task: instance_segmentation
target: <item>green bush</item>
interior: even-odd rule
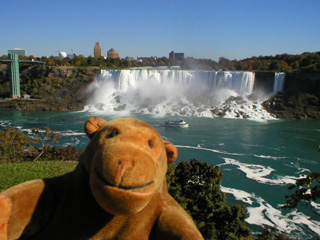
[[[282,206],[282,208],[287,209],[287,208],[292,209],[296,208],[299,203],[304,202],[307,207],[309,202],[309,205],[311,201],[318,201],[316,200],[320,198],[320,173],[318,172],[311,172],[311,173],[303,178],[296,180],[296,184],[292,185],[289,186],[288,189],[291,190],[295,189],[295,192],[289,195],[285,196],[287,200],[285,205]],[[319,151],[320,149],[320,144],[319,146]]]
[[[264,226],[264,227],[258,235],[256,239],[259,240],[293,240],[292,238],[288,237],[286,233],[282,231],[279,231],[277,228],[268,226]]]
[[[72,146],[62,147],[56,147],[54,144],[58,142],[61,137],[56,131],[53,131],[48,128],[45,130],[37,129],[33,129],[34,137],[32,138],[21,131],[14,128],[6,128],[0,131],[0,161],[11,162],[31,161],[42,160],[57,160],[78,161],[82,151]]]
[[[25,152],[22,150],[25,150],[27,146],[28,146],[32,143],[31,142],[30,138],[21,131],[14,128],[5,128],[4,130],[0,131],[0,160],[6,161],[9,162],[18,162],[22,160]]]
[[[185,161],[178,163],[176,167],[170,166],[167,174],[168,186],[169,192],[192,217],[200,231],[203,235],[205,239],[217,239],[221,240],[228,239],[240,239],[251,235],[251,231],[245,224],[245,219],[249,216],[245,206],[235,205],[226,205],[226,197],[220,188],[220,183],[222,179],[222,174],[219,167],[210,165],[205,162],[200,162],[196,159],[192,159],[189,163]]]

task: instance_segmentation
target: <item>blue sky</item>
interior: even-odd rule
[[[111,47],[118,51],[121,57],[153,56],[168,57],[169,51],[184,52],[186,56],[198,58],[208,58],[216,60],[220,57],[238,60],[253,56],[259,56],[274,55],[284,53],[293,54],[320,51],[320,0],[314,0],[178,0],[75,0],[71,1],[53,0],[2,0],[0,11],[1,20],[0,29],[0,55],[7,54],[7,49],[19,48],[26,49],[29,55],[40,56],[57,56],[57,51],[65,51],[70,54],[72,48],[76,54],[92,55],[95,42],[100,42],[103,56]]]

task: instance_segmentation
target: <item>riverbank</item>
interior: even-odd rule
[[[82,110],[84,106],[84,102],[82,101],[67,101],[55,99],[31,99],[27,100],[23,99],[0,99],[0,107],[7,108],[24,111],[54,111],[58,112],[69,111],[78,111]]]
[[[281,94],[271,99],[264,102],[263,107],[270,113],[281,119],[317,120],[320,120],[320,101],[319,97],[313,94],[309,93],[300,93],[296,95]]]

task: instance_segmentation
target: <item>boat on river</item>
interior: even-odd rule
[[[189,127],[189,124],[183,120],[177,120],[171,121],[173,120],[169,120],[165,121],[165,126],[168,127],[172,127],[185,128]]]

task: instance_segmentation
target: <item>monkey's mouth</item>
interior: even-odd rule
[[[105,185],[121,189],[125,190],[129,190],[143,188],[148,186],[154,183],[152,182],[154,181],[151,181],[141,185],[128,186],[116,185],[109,182],[95,169],[96,174],[97,176]]]

